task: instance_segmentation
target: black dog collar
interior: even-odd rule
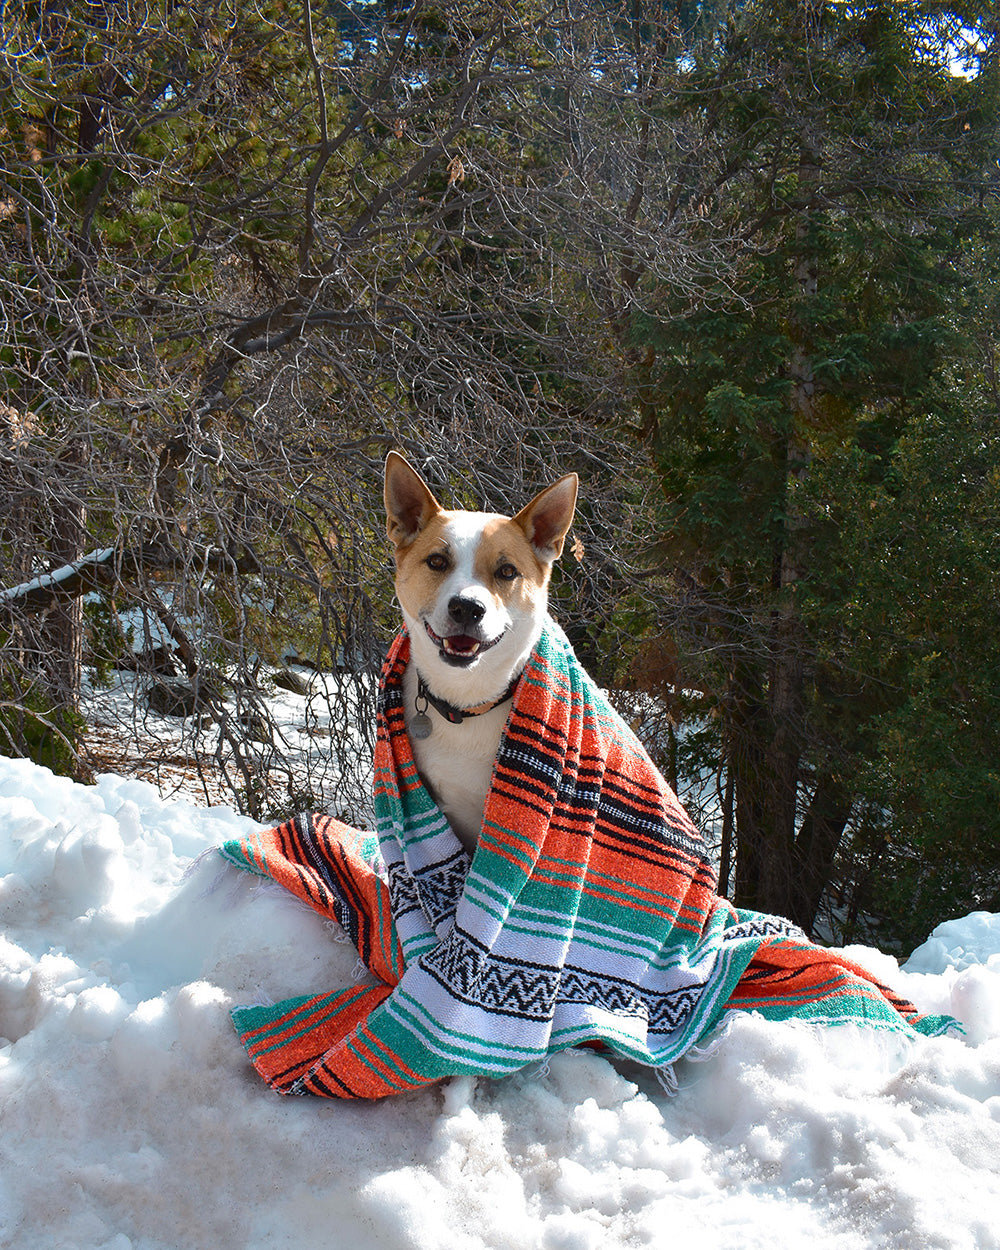
[[[501,705],[512,698],[521,674],[517,673],[512,679],[505,693],[492,703],[472,707],[467,709],[459,708],[436,696],[430,691],[422,677],[418,673],[418,690],[415,702],[418,718],[426,716],[426,708],[429,703],[443,718],[453,724],[461,724],[466,719],[484,714]],[[427,736],[429,725],[423,735],[418,732],[417,736]]]

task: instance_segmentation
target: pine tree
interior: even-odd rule
[[[663,283],[652,286],[634,323],[635,342],[646,351],[640,375],[647,432],[663,483],[661,559],[682,587],[687,664],[713,692],[735,835],[735,898],[742,905],[782,912],[810,928],[858,801],[857,773],[878,673],[860,672],[843,642],[843,616],[852,581],[851,554],[835,522],[838,484],[825,469],[851,449],[863,451],[876,478],[889,473],[900,438],[949,360],[966,350],[969,326],[962,299],[962,258],[987,223],[983,202],[996,185],[996,21],[985,11],[959,14],[921,3],[765,0],[737,8],[711,38],[692,47],[676,93],[666,102],[685,153],[676,176],[692,228],[725,261],[697,297]],[[957,42],[977,27],[979,56],[969,77],[953,73]]]

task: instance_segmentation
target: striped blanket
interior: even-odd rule
[[[942,1031],[947,1020],[917,1016],[915,1008],[836,953],[814,946],[785,919],[738,911],[719,896],[703,841],[641,746],[579,664],[560,628],[550,621],[518,684],[504,732],[475,856],[470,860],[417,774],[404,722],[401,678],[409,656],[409,638],[400,634],[387,657],[380,690],[374,792],[378,837],[324,816],[304,817],[223,845],[221,855],[241,867],[274,879],[345,929],[372,975],[371,983],[233,1012],[235,1025],[253,1063],[267,1082],[279,1092],[373,1098],[416,1088],[457,1073],[502,1077],[558,1049],[588,1044],[663,1070],[705,1039],[733,1008],[832,1023],[852,1021],[906,1033]]]

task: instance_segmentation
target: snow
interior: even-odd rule
[[[0,760],[0,1246],[7,1250],[259,1250],[350,1246],[352,1250],[602,1250],[708,1244],[748,1250],[952,1247],[973,1250],[1000,1247],[1000,916],[981,913],[945,921],[905,966],[875,949],[849,950],[929,1011],[951,1011],[963,1019],[968,1034],[904,1044],[853,1029],[816,1030],[739,1015],[709,1058],[678,1065],[679,1093],[668,1099],[649,1072],[573,1051],[502,1082],[463,1079],[377,1104],[279,1098],[253,1074],[229,1024],[229,1006],[350,984],[357,956],[340,934],[286,895],[202,852],[252,824],[228,809],[165,800],[143,780],[107,775],[85,788],[23,761]]]
[[[356,823],[371,820],[371,748],[357,728],[374,682],[364,675],[313,672],[301,667],[294,670],[307,687],[306,695],[275,688],[260,698],[269,725],[266,744],[261,739],[247,755],[258,770],[267,756],[275,794],[313,792],[317,809],[330,810]],[[230,741],[211,717],[161,715],[147,707],[148,677],[130,671],[117,671],[104,683],[85,678],[81,709],[88,723],[87,746],[116,761],[125,760],[134,774],[154,783],[162,794],[196,802],[223,802],[230,791],[222,774],[223,767],[231,780],[240,776]],[[154,620],[132,635],[144,645],[160,645],[165,639],[153,631]],[[229,715],[239,721],[240,709],[230,700],[225,704]],[[242,712],[257,710],[247,703]]]
[[[0,589],[0,603],[24,599],[33,592],[44,589],[52,589],[89,566],[97,567],[110,561],[115,553],[115,548],[106,548],[89,553],[76,562],[62,566],[49,572],[41,573],[32,579],[10,588]]]

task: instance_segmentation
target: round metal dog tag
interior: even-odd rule
[[[427,739],[431,735],[432,729],[432,723],[429,717],[424,713],[418,713],[412,720],[409,727],[410,736],[419,740]]]

